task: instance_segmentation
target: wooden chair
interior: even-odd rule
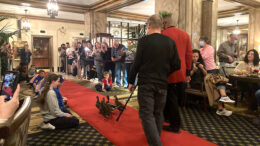
[[[15,114],[12,122],[9,127],[9,131],[10,135],[4,141],[4,145],[7,146],[11,145],[16,146],[25,146],[26,144],[26,142],[28,130],[30,120],[31,108],[31,99],[28,95],[27,97],[25,97],[23,102],[21,106]]]
[[[195,95],[201,97],[203,97],[204,103],[204,111],[207,111],[208,97],[204,87],[204,83],[202,83],[201,89],[195,89],[191,88],[188,86],[189,87],[185,89],[185,94],[184,99],[185,105],[186,107],[188,96],[189,95]]]

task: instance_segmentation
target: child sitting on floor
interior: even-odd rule
[[[33,78],[36,73],[36,70],[35,65],[31,65],[31,66],[28,72],[28,81],[27,79],[28,82]]]
[[[109,74],[108,72],[104,72],[103,76],[105,77],[102,79],[102,91],[104,92],[113,90],[112,89],[112,79]]]

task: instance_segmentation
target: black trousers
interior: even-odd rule
[[[127,77],[129,77],[131,68],[133,63],[125,63],[126,65]]]
[[[53,124],[51,125],[55,126],[55,129],[66,129],[71,128],[78,127],[79,123],[79,121],[76,117],[72,116],[74,117],[59,117],[51,120],[46,123],[48,123]]]
[[[180,83],[169,84],[168,86],[167,95],[166,103],[164,111],[165,120],[168,120],[170,122],[170,126],[176,128],[180,128],[181,124],[181,120],[178,105],[179,107],[179,101],[182,102],[184,97],[185,84],[184,82],[180,82]],[[179,99],[181,100],[178,100]]]
[[[59,71],[63,72],[66,72],[66,57],[61,57],[61,70]]]
[[[141,118],[144,131],[149,145],[152,146],[161,146],[160,135],[164,119],[163,118],[163,110],[165,105],[166,99],[167,90],[163,89],[159,86],[155,84],[145,84],[143,85],[139,85],[138,89],[138,93],[139,113],[139,117]]]

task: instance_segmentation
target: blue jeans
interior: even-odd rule
[[[99,64],[96,65],[96,70],[99,83],[100,82],[102,82],[103,74],[103,72],[104,68]]]
[[[116,62],[115,65],[116,79],[116,85],[119,86],[121,85],[121,72],[123,72],[123,85],[126,86],[128,85],[127,80],[127,76],[125,63],[121,62]]]
[[[87,76],[87,74],[86,61],[84,60],[80,60],[81,67],[83,68],[83,76]]]
[[[212,69],[214,70],[207,70],[207,73],[217,74],[217,73],[216,69]]]
[[[103,88],[107,91],[111,91],[111,87],[107,85],[108,86],[106,86]]]

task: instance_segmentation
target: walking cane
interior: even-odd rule
[[[116,120],[118,122],[121,116],[127,105],[127,104],[132,96],[134,92],[134,90],[130,95],[125,104],[122,111],[121,110]],[[135,89],[137,87],[136,85]]]

